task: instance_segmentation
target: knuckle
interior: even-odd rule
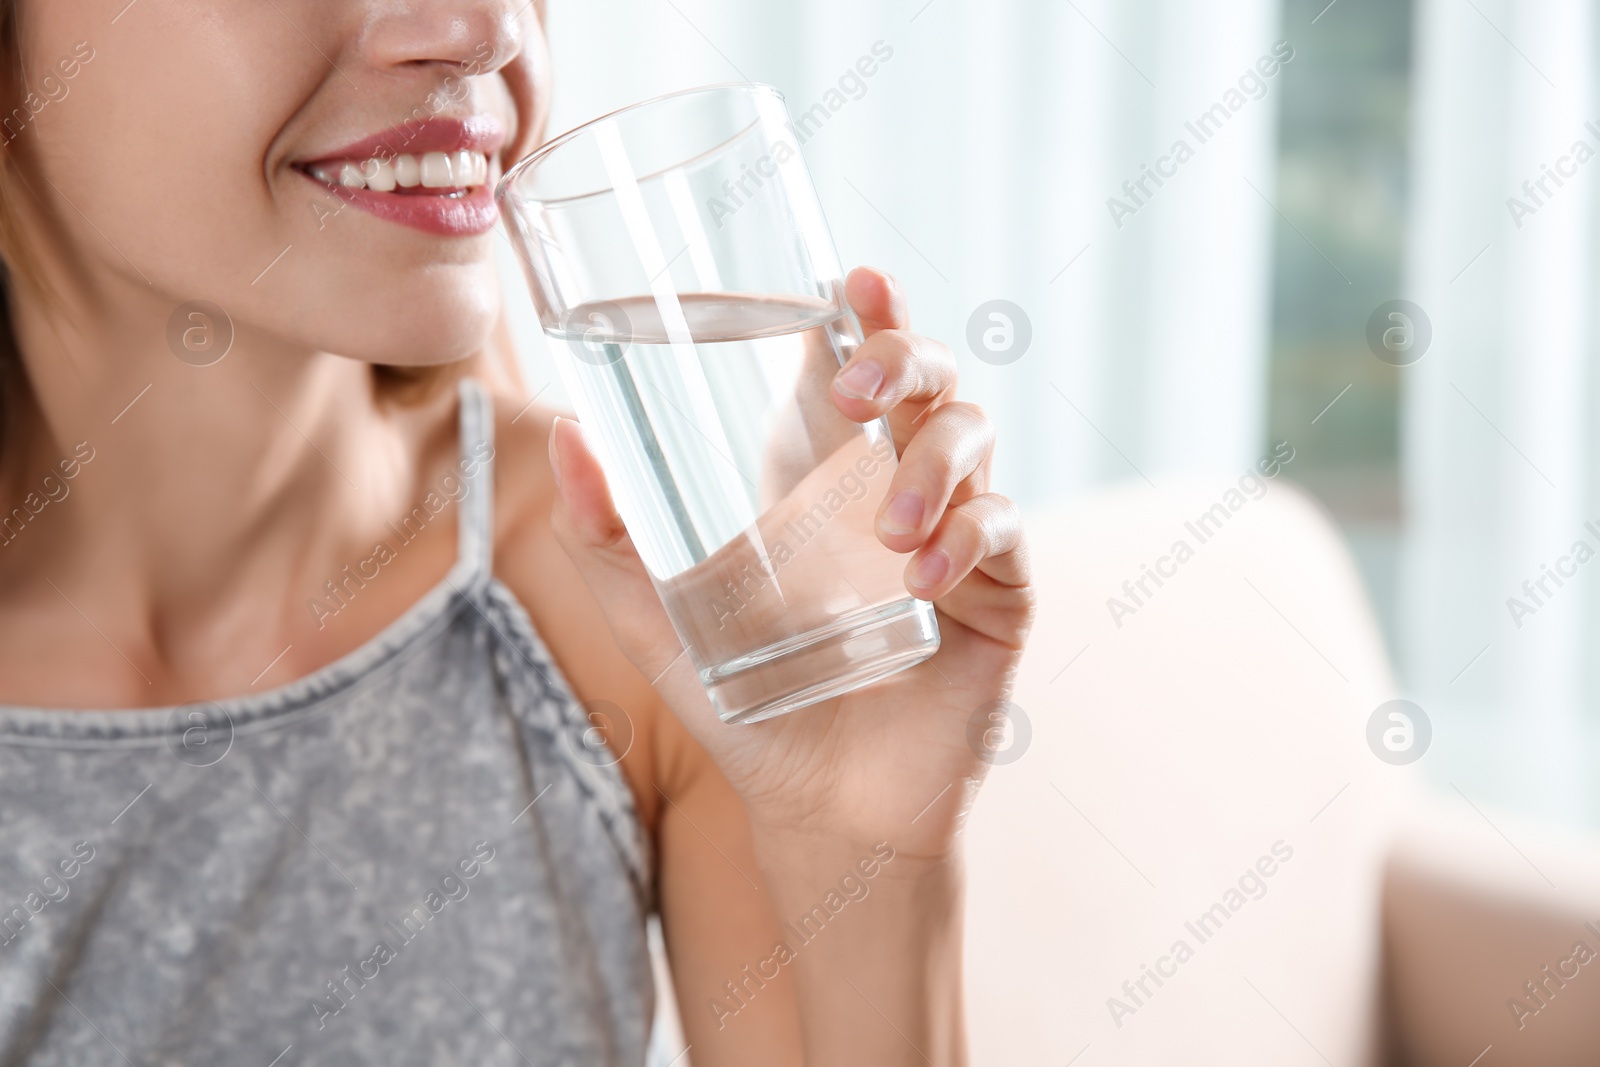
[[[1016,628],[1025,636],[1031,629],[1037,617],[1039,608],[1039,596],[1037,588],[1030,582],[1029,584],[1013,587],[1012,594],[1015,599]]]
[[[859,347],[858,352],[869,349],[876,358],[893,360],[897,365],[913,361],[915,354],[915,336],[907,331],[898,329],[883,329],[876,333]]]
[[[953,397],[957,386],[958,372],[954,355],[943,343],[906,329],[881,329],[859,346],[855,358],[865,354],[884,363],[888,376],[901,380],[911,392],[928,396]]]
[[[969,506],[958,509],[957,514],[966,533],[982,547],[987,548],[993,539],[992,521],[988,509],[980,505],[970,506],[973,502],[969,502]]]
[[[1020,508],[1012,498],[1002,493],[986,493],[984,498],[997,517],[1015,524],[1020,528]]]
[[[977,435],[987,446],[993,442],[995,435],[993,424],[983,409],[978,405],[965,401],[955,400],[941,405],[930,418],[958,435]]]
[[[983,528],[990,553],[1010,550],[1020,543],[1022,529],[1020,511],[1014,501],[1002,494],[986,493],[973,501],[981,507]]]
[[[953,396],[959,383],[959,370],[954,354],[948,346],[938,340],[924,339],[928,350],[929,373],[931,378],[941,384],[945,393]]]
[[[964,540],[974,541],[981,546],[988,541],[988,514],[981,497],[976,497],[949,509],[950,525],[953,533]]]
[[[992,423],[985,409],[980,405],[971,401],[959,400],[953,400],[942,406],[944,409],[959,417],[972,426],[980,427],[992,434]]]

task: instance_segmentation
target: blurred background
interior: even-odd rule
[[[1219,491],[1282,441],[1294,450],[1284,472],[1326,508],[1356,557],[1404,697],[1427,709],[1434,741],[1422,768],[1436,787],[1547,822],[1600,825],[1595,781],[1600,571],[1571,555],[1578,540],[1600,550],[1600,448],[1594,363],[1595,173],[1576,141],[1600,152],[1595,9],[1583,2],[1488,0],[1016,0],[982,5],[942,0],[754,5],[724,0],[552,2],[550,14],[556,93],[552,133],[651,95],[698,84],[751,79],[780,87],[794,116],[822,105],[826,116],[803,145],[844,262],[889,269],[909,290],[915,327],[950,344],[960,359],[966,396],[984,405],[1002,429],[997,484],[1039,515],[1119,483],[1153,488],[1178,479],[1213,478]],[[531,387],[562,399],[507,246],[505,271]],[[975,350],[968,329],[991,300],[1015,304],[1013,348],[1002,357]],[[887,54],[870,77],[855,72],[859,58]],[[1398,351],[1372,343],[1397,326]]]

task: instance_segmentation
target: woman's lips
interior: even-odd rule
[[[431,119],[394,128],[309,161],[295,164],[295,169],[343,201],[383,219],[441,236],[469,236],[488,232],[498,219],[490,182],[495,154],[505,141],[504,127],[492,117],[477,116],[467,119]]]
[[[440,236],[471,236],[485,233],[493,228],[499,216],[488,183],[468,188],[441,189],[425,188],[397,188],[386,193],[366,188],[351,188],[326,182],[308,173],[306,177],[341,200],[382,219]]]

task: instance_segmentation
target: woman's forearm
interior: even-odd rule
[[[962,968],[964,874],[959,857],[935,863],[897,855],[891,841],[862,844],[756,831],[757,852],[780,923],[781,942],[772,950],[774,962],[793,972],[798,989],[807,1064],[834,1067],[910,1065],[953,1067],[966,1064]]]

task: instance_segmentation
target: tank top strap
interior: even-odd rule
[[[473,586],[478,588],[489,580],[493,564],[494,435],[492,398],[482,384],[468,376],[459,382],[460,435],[461,453],[459,468],[464,488],[458,507],[458,558],[455,571]]]

